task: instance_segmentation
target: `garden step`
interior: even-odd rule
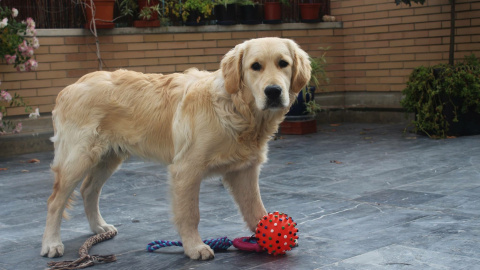
[[[4,157],[22,154],[53,150],[53,143],[49,140],[53,135],[53,127],[51,119],[51,115],[46,114],[36,119],[29,119],[24,117],[11,119],[14,121],[20,121],[22,124],[22,131],[18,134],[12,134],[0,135],[0,157]]]

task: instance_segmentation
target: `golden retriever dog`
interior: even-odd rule
[[[192,259],[206,260],[214,257],[214,251],[202,242],[198,231],[199,215],[199,190],[202,179],[214,175],[220,175],[233,197],[249,229],[253,232],[260,218],[267,213],[260,196],[258,180],[261,166],[267,159],[268,143],[297,95],[310,79],[310,63],[307,53],[291,40],[276,38],[261,38],[247,41],[230,50],[222,59],[219,70],[212,72],[190,69],[181,74],[161,75],[119,70],[113,72],[99,71],[87,74],[59,93],[53,113],[55,156],[51,166],[55,179],[52,193],[48,200],[48,210],[41,251],[42,256],[55,257],[62,256],[64,252],[60,234],[62,215],[76,186],[83,180],[80,190],[86,214],[91,230],[96,234],[117,229],[105,221],[99,210],[99,196],[104,183],[128,156],[134,155],[168,165],[173,217],[173,221],[183,242],[185,254]]]

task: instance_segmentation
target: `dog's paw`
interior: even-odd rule
[[[102,224],[104,225],[100,225],[92,226],[91,229],[95,234],[100,234],[106,232],[113,231],[117,232],[117,228],[116,230],[115,226],[108,224]]]
[[[64,253],[64,246],[61,242],[59,243],[55,243],[45,244],[47,243],[42,244],[42,247],[40,255],[43,256],[51,258],[64,256],[63,255]]]
[[[197,260],[206,260],[213,259],[214,257],[214,252],[209,246],[205,244],[201,244],[193,247],[185,247],[184,245],[185,253],[186,255],[192,259]]]

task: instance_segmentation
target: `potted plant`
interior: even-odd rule
[[[114,10],[115,0],[82,0],[85,7],[85,11],[87,19],[87,23],[85,24],[85,28],[90,29],[95,22],[95,26],[98,30],[98,28],[109,29],[114,28],[113,18]],[[91,16],[93,12],[94,16]]]
[[[314,0],[304,0],[303,3],[299,4],[300,9],[301,21],[306,23],[319,22],[320,20],[320,15],[321,3],[317,3],[316,4]]]
[[[287,6],[291,4],[290,3],[289,0],[275,0],[271,1],[266,1],[264,4],[264,23],[271,24],[281,23],[282,21],[282,4]]]
[[[415,118],[412,122],[416,131],[427,135],[432,138],[444,138],[448,136],[458,136],[480,134],[480,60],[473,55],[466,57],[464,61],[453,66],[445,64],[441,64],[431,67],[417,67],[411,74],[407,83],[407,87],[403,90],[404,97],[401,101],[402,106],[410,113],[415,113]]]
[[[116,4],[118,8],[115,9],[115,14],[116,18],[118,18],[115,22],[115,27],[128,27],[133,25],[133,20],[136,13],[138,7],[137,0],[116,0]]]
[[[239,5],[240,9],[240,20],[242,24],[260,24],[261,22],[261,17],[262,17],[260,13],[261,9],[259,4],[251,0],[238,0],[237,3]]]
[[[0,7],[0,32],[0,58],[4,60],[7,65],[12,65],[18,72],[35,71],[38,66],[37,61],[33,58],[35,50],[39,48],[40,44],[36,36],[35,21],[31,18],[27,18],[25,21],[17,22],[17,17],[19,13],[16,8]],[[19,122],[14,122],[4,118],[7,114],[7,108],[18,107],[25,107],[25,113],[31,112],[31,107],[27,106],[22,97],[16,93],[12,96],[7,90],[0,90],[0,135],[4,135],[10,133],[19,133],[23,125]],[[32,114],[32,116],[39,115],[37,107],[37,112]]]
[[[163,6],[163,10],[164,14],[163,15],[162,20],[166,20],[170,22],[170,25],[179,26],[183,24],[184,18],[184,14],[183,3],[177,0],[162,0]],[[185,18],[186,20],[186,15]]]
[[[215,5],[213,1],[197,0],[187,0],[182,5],[183,9],[182,16],[183,20],[187,26],[205,25],[206,19],[210,16]]]
[[[280,125],[280,132],[283,134],[296,134],[298,135],[312,133],[316,133],[316,121],[315,116],[321,109],[319,104],[315,100],[315,93],[316,89],[320,89],[323,83],[328,84],[329,80],[326,73],[327,62],[325,57],[327,48],[326,48],[321,56],[316,58],[310,57],[311,75],[311,79],[305,88],[301,90],[294,103],[287,114],[284,121]]]
[[[138,16],[140,20],[138,20],[134,21],[134,26],[137,27],[156,27],[160,26],[160,22],[158,18],[160,13],[160,9],[159,0],[138,0],[139,12]]]
[[[215,6],[214,7],[214,12],[217,22],[217,24],[222,25],[232,25],[236,24],[236,0],[219,0]]]

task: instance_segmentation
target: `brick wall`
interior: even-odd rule
[[[421,65],[425,66],[448,62],[450,14],[450,7],[449,0],[427,0],[423,6],[414,4],[410,7],[406,5],[397,6],[393,0],[331,0],[331,13],[339,20],[343,22],[343,29],[339,31],[344,35],[344,88],[345,92],[360,91],[400,91],[404,89],[408,76],[413,68]],[[480,1],[464,0],[456,0],[456,19],[455,58],[459,60],[472,53],[480,57]],[[355,106],[359,104],[345,104]]]
[[[169,30],[189,31],[197,31],[204,30],[208,32],[178,33],[162,33],[162,29],[118,29],[101,31],[99,39],[104,70],[115,70],[121,68],[150,73],[167,73],[180,72],[191,67],[212,71],[219,68],[219,63],[225,53],[236,45],[248,39],[262,37],[285,37],[294,39],[313,56],[321,54],[319,47],[332,47],[329,58],[332,63],[342,61],[336,57],[342,57],[343,36],[334,37],[334,31],[342,25],[337,23],[326,24],[309,25],[301,24],[288,24],[288,30],[283,30],[281,25],[272,26],[266,25],[233,27],[234,31],[224,32],[220,30],[227,28],[209,26],[201,27],[173,27]],[[95,44],[94,39],[89,32],[78,29],[69,30],[38,30],[41,47],[36,52],[36,58],[40,64],[36,72],[18,73],[11,67],[4,64],[0,65],[2,88],[18,93],[33,107],[39,107],[40,112],[51,112],[54,106],[56,96],[65,86],[74,82],[84,74],[98,69],[98,63],[95,52]],[[17,115],[25,113],[23,108],[12,108],[8,110],[8,115]],[[343,81],[334,79],[330,89],[342,89]],[[331,70],[343,70],[341,64],[331,64]]]

